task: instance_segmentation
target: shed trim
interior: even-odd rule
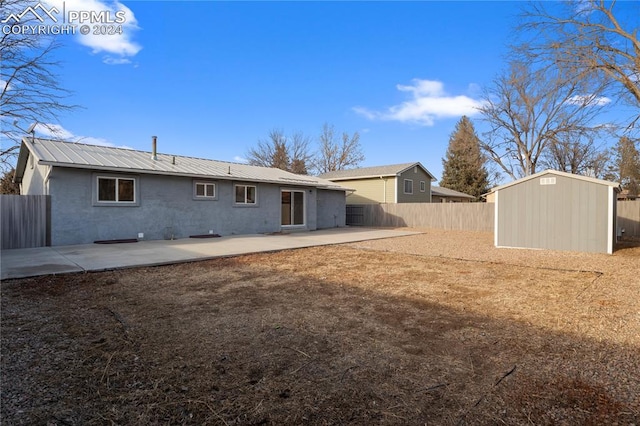
[[[616,233],[615,225],[614,206],[613,202],[617,202],[615,191],[614,187],[610,187],[608,191],[608,231],[607,254],[613,254],[613,243]]]

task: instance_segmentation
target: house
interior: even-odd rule
[[[137,239],[166,239],[215,234],[224,235],[278,232],[284,230],[310,230],[345,226],[345,187],[320,178],[293,174],[279,169],[157,153],[155,136],[152,152],[33,138],[23,138],[16,168],[15,181],[20,184],[22,195],[50,195],[50,240],[52,245],[61,245],[91,243],[98,240]]]
[[[496,247],[508,247],[612,253],[616,238],[616,196],[620,189],[618,183],[552,170],[546,170],[493,189],[495,214],[494,242]]]
[[[423,166],[419,162],[409,163],[335,171],[320,175],[320,177],[352,188],[354,191],[347,194],[347,204],[410,203],[431,203],[431,181],[436,178]]]
[[[474,196],[464,193],[447,188],[440,187],[436,186],[431,186],[432,201],[433,203],[446,202],[454,202],[458,203],[463,202],[471,202],[476,199]]]

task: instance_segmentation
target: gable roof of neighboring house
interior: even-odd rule
[[[466,198],[471,199],[475,199],[475,197],[471,195],[461,192],[446,188],[436,186],[432,186],[431,191],[433,196],[449,197]]]
[[[581,180],[602,185],[611,186],[620,191],[620,183],[609,181],[586,176],[569,173],[550,169],[548,169],[502,185],[493,188],[486,194],[482,194],[485,196],[499,190],[507,188],[542,176],[548,174]]]
[[[419,162],[414,162],[412,163],[407,163],[379,166],[351,169],[330,172],[319,175],[322,178],[334,181],[373,178],[397,176],[406,171],[416,166],[420,167],[432,180],[436,180],[434,176]]]
[[[119,148],[27,137],[23,138],[16,169],[15,182],[21,182],[26,167],[29,151],[39,164],[54,166],[116,172],[179,176],[198,178],[295,185],[347,191],[349,189],[330,181],[313,176],[295,174],[279,169],[205,159],[158,153],[156,159],[152,159],[152,153],[124,148]]]

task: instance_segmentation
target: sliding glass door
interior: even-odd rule
[[[305,211],[304,200],[305,196],[304,191],[290,190],[281,190],[281,226],[305,226]]]

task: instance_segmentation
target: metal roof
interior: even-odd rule
[[[464,198],[475,199],[475,197],[471,195],[450,189],[436,186],[431,186],[432,195],[447,197],[457,197]]]
[[[620,184],[618,183],[586,176],[569,173],[555,170],[551,169],[549,169],[533,174],[506,184],[495,187],[485,195],[490,194],[499,190],[507,188],[532,179],[535,179],[544,175],[549,174],[575,179],[581,180],[593,183],[602,185],[611,186],[620,190]]]
[[[362,179],[376,177],[397,176],[409,169],[415,166],[419,166],[421,168],[435,181],[435,177],[419,162],[414,162],[412,163],[407,163],[351,169],[335,171],[326,173],[320,175],[321,178],[335,181],[342,180]]]
[[[121,172],[168,175],[215,179],[295,185],[347,191],[347,188],[328,180],[313,176],[294,174],[280,169],[255,166],[244,164],[158,153],[154,161],[151,152],[129,149],[25,137],[22,141],[16,172],[16,181],[20,182],[24,172],[29,151],[37,159],[38,164],[64,167]]]

